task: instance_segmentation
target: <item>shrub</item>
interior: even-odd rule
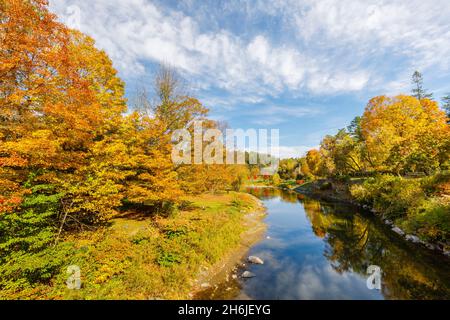
[[[352,196],[358,203],[362,204],[366,204],[373,205],[373,194],[371,194],[368,187],[364,185],[356,184],[351,186],[350,187],[350,192]]]
[[[17,289],[30,287],[35,283],[48,281],[58,271],[61,264],[65,262],[65,254],[59,251],[57,246],[53,246],[57,229],[56,219],[62,194],[56,193],[54,185],[44,184],[31,186],[31,180],[35,177],[30,177],[27,187],[30,187],[31,193],[26,196],[19,210],[0,216],[0,289]]]
[[[422,179],[422,186],[424,191],[429,195],[436,194],[434,193],[450,194],[450,172],[442,172],[432,176]]]
[[[164,251],[160,253],[157,259],[157,262],[160,266],[165,267],[170,267],[174,264],[178,264],[181,263],[181,258],[178,254]]]
[[[450,239],[450,202],[440,198],[431,198],[423,202],[408,218],[403,221],[402,226],[409,232],[414,233],[429,241],[435,241],[448,242]]]
[[[61,272],[63,268],[70,265],[70,258],[74,251],[71,243],[61,243],[55,246],[51,246],[36,253],[15,252],[10,254],[7,261],[0,266],[0,290],[5,290],[11,292],[32,288],[40,283],[48,284],[53,277]]]
[[[390,175],[382,175],[377,177],[368,179],[361,185],[353,185],[350,189],[352,196],[361,203],[370,205],[376,210],[384,213],[386,217],[393,219],[405,216],[411,208],[414,208],[420,205],[425,199],[425,194],[421,187],[420,181],[416,180],[410,180]]]

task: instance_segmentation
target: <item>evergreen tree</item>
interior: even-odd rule
[[[413,72],[412,81],[413,86],[412,93],[413,96],[420,100],[425,99],[432,99],[434,94],[428,93],[427,94],[427,90],[423,88],[423,78],[422,74],[418,71]]]
[[[448,94],[442,98],[443,105],[442,106],[446,113],[448,118],[450,118],[450,93]]]

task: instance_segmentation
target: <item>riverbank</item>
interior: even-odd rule
[[[258,240],[265,230],[262,220],[265,211],[259,200],[248,194],[231,192],[219,195],[209,194],[185,198],[187,205],[181,210],[168,217],[151,216],[130,212],[112,220],[109,225],[95,230],[88,230],[79,234],[66,237],[63,242],[66,252],[55,252],[55,256],[65,253],[66,265],[57,276],[31,288],[19,291],[9,290],[3,291],[1,298],[12,299],[184,299],[190,299],[207,284],[211,285],[238,262],[248,247]],[[80,266],[82,288],[78,290],[69,290],[66,284],[67,277],[66,270],[69,265]],[[45,260],[52,260],[50,254]]]
[[[209,268],[203,268],[190,295],[189,296],[195,299],[203,299],[204,296],[209,295],[217,290],[219,284],[230,279],[237,279],[241,276],[237,274],[237,266],[245,265],[248,251],[251,247],[262,239],[266,231],[266,226],[263,222],[263,219],[266,215],[266,209],[260,200],[252,195],[247,195],[253,198],[256,204],[252,211],[244,215],[243,224],[246,230],[241,235],[240,243],[232,250],[217,262]]]
[[[440,174],[432,177],[417,179],[407,179],[391,176],[382,176],[366,179],[362,178],[339,181],[328,179],[321,179],[305,184],[294,189],[297,192],[318,199],[352,204],[371,212],[378,217],[396,233],[403,237],[408,241],[424,246],[431,250],[437,251],[450,257],[449,226],[450,220],[448,187],[449,183],[448,174]]]

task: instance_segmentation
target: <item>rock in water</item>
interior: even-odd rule
[[[398,234],[402,236],[406,233],[401,229],[400,228],[395,226],[395,227],[392,228],[392,232],[393,231]]]
[[[254,264],[262,264],[260,265],[264,264],[264,261],[260,258],[256,256],[249,256],[248,259],[248,261]]]
[[[256,276],[256,275],[251,272],[247,271],[245,271],[244,273],[243,271],[242,278],[252,278]]]

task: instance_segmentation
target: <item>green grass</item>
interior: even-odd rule
[[[1,298],[12,299],[188,299],[201,267],[210,267],[239,245],[241,233],[245,231],[243,220],[245,213],[255,209],[256,201],[249,194],[235,193],[219,195],[204,195],[185,199],[190,203],[186,211],[180,211],[168,218],[156,216],[129,215],[113,220],[110,226],[66,237],[64,245],[66,263],[57,276],[53,278],[47,283],[20,290],[6,290],[1,293]],[[78,265],[81,270],[82,286],[80,290],[68,290],[65,283],[67,278],[66,269],[70,265]]]

